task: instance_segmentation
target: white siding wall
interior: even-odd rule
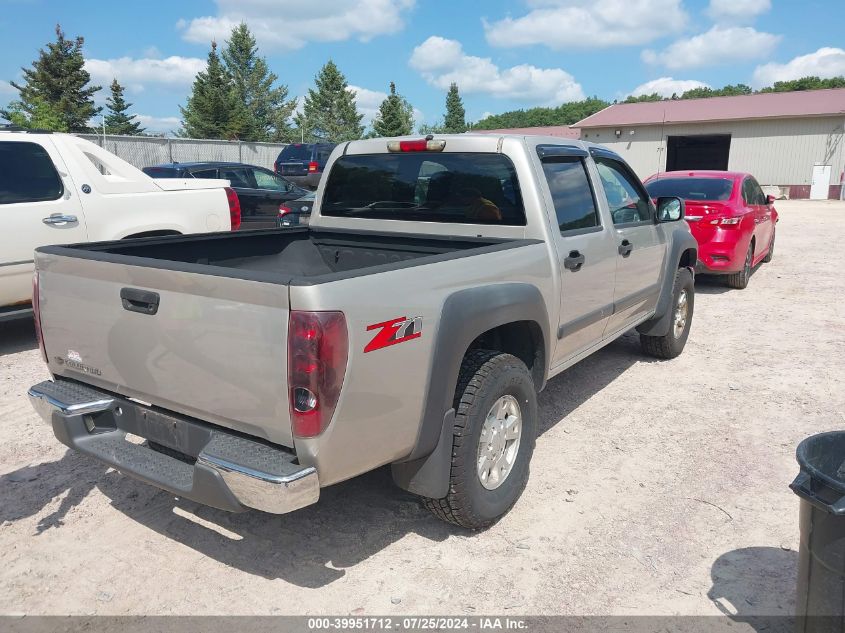
[[[796,119],[778,119],[674,125],[668,123],[662,132],[660,125],[586,129],[582,130],[582,140],[599,143],[607,146],[625,158],[642,179],[658,171],[664,171],[666,164],[666,137],[680,135],[731,134],[729,170],[753,173],[763,185],[810,185],[814,164],[832,164],[831,184],[839,184],[840,175],[845,167],[845,141],[843,137],[845,116],[835,117]],[[617,129],[623,132],[618,140],[615,133]]]

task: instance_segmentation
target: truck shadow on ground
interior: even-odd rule
[[[30,318],[23,318],[5,322],[0,322],[0,356],[36,349],[38,345],[35,334],[34,321]]]
[[[233,514],[175,498],[171,495],[122,475],[70,450],[59,460],[22,468],[0,477],[0,523],[38,515],[62,496],[57,508],[38,521],[37,533],[62,525],[65,515],[84,500],[95,486],[110,500],[112,507],[139,524],[215,560],[246,573],[270,579],[278,578],[306,588],[320,588],[343,577],[347,570],[403,538],[416,535],[435,542],[470,536],[471,532],[440,522],[424,509],[416,496],[394,486],[388,466],[322,490],[319,503],[288,515],[278,516],[255,512]],[[551,380],[540,398],[540,435],[546,431],[636,363],[651,360],[641,354],[637,334],[630,333]]]
[[[716,559],[711,568],[712,585],[707,595],[716,607],[735,622],[748,624],[757,631],[769,633],[792,633],[795,629],[794,617],[798,552],[777,547],[748,547],[727,552]]]
[[[563,420],[586,401],[610,384],[626,371],[639,362],[662,362],[643,353],[640,346],[639,335],[632,330],[604,348],[589,356],[550,380],[539,398],[539,414],[538,437]]]

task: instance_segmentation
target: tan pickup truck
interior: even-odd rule
[[[645,353],[664,358],[678,356],[686,342],[693,314],[696,249],[678,198],[651,200],[622,158],[599,146],[556,138],[467,134],[416,139],[372,139],[341,144],[333,151],[308,227],[238,233],[164,237],[37,249],[36,311],[43,354],[54,379],[31,387],[30,397],[60,441],[131,476],[177,495],[235,512],[251,508],[281,514],[318,501],[320,489],[389,463],[397,484],[424,497],[426,506],[442,519],[473,529],[488,526],[511,508],[527,484],[538,424],[537,395],[548,379],[636,327]]]

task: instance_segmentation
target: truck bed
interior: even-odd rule
[[[48,247],[39,250],[46,254],[71,256],[77,258],[291,285],[306,285],[329,282],[370,273],[507,249],[526,244],[528,240],[506,240],[494,238],[438,237],[357,231],[321,230],[308,227],[298,227],[236,233],[147,238],[135,240]]]

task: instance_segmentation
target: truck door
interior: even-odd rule
[[[0,314],[3,307],[27,302],[31,299],[34,249],[42,246],[86,241],[87,237],[79,199],[79,194],[67,173],[67,168],[49,140],[45,138],[39,143],[24,141],[0,141],[0,216],[3,228],[0,238]]]
[[[593,155],[604,195],[613,224],[616,241],[616,268],[613,313],[608,322],[606,332],[609,335],[636,324],[655,307],[660,288],[659,282],[666,249],[665,239],[658,231],[655,222],[655,209],[639,180],[626,164],[611,154],[594,149]]]
[[[559,260],[561,279],[561,303],[556,346],[552,366],[559,364],[585,350],[600,340],[612,310],[616,247],[611,228],[603,224],[586,166],[587,152],[577,147],[541,145],[537,148],[548,189],[547,206],[557,228],[553,233]]]

